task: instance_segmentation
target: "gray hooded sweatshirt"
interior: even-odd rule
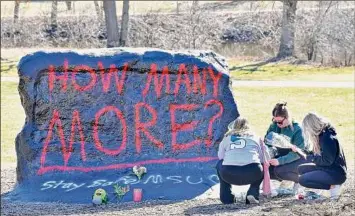
[[[227,165],[242,166],[247,165],[253,163],[264,163],[262,151],[258,141],[255,136],[243,136],[243,137],[236,135],[226,135],[219,145],[218,156],[220,160],[223,159],[223,165]]]

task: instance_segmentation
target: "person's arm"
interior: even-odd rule
[[[290,163],[299,159],[300,157],[298,154],[292,151],[289,152],[289,153],[285,155],[278,158],[277,159],[279,163],[279,165],[281,165],[285,164]],[[297,130],[293,136],[293,140],[292,144],[296,146],[301,149],[304,149],[305,145],[304,144],[304,139],[302,134],[302,130],[300,129],[298,130]]]
[[[259,138],[259,143],[256,144],[258,144],[257,147],[258,152],[260,161],[262,163],[266,162],[264,160],[265,156],[264,158],[264,152],[261,145],[262,143],[260,142],[264,142],[260,139]]]
[[[317,165],[322,166],[329,166],[333,164],[336,158],[338,147],[339,144],[337,138],[331,135],[327,134],[320,139],[321,152],[320,155],[309,155],[306,157]]]
[[[224,145],[225,141],[225,137],[220,143],[219,145],[218,156],[219,160],[220,160],[224,159],[225,151]]]
[[[276,132],[275,128],[275,124],[274,123],[270,124],[270,125],[264,137],[264,141],[265,140],[267,135],[271,132]]]

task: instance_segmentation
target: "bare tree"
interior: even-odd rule
[[[315,61],[316,59],[317,49],[317,45],[318,41],[316,39],[317,37],[325,26],[323,24],[324,18],[329,11],[332,5],[332,1],[330,1],[328,6],[324,13],[322,15],[321,10],[321,3],[323,2],[318,2],[318,9],[317,16],[315,22],[315,24],[311,32],[310,38],[305,42],[308,42],[307,51],[307,59]]]
[[[197,1],[192,1],[192,12],[194,15],[197,11],[199,6],[199,2]]]
[[[115,1],[111,0],[104,0],[103,3],[105,15],[106,28],[107,34],[107,46],[108,48],[112,47],[116,47],[119,46],[119,40],[118,29],[117,20],[116,9],[116,5]]]
[[[75,1],[73,1],[72,4],[73,13],[75,13]]]
[[[15,1],[14,14],[14,22],[13,20],[14,25],[18,22],[19,14],[19,10],[20,2],[19,1]]]
[[[181,41],[185,41],[184,48],[193,49],[199,49],[210,46],[211,38],[215,35],[215,31],[220,23],[216,22],[211,22],[211,17],[208,11],[202,10],[197,1],[193,1],[190,8],[188,15],[185,17],[187,18],[186,29],[184,35],[180,35]]]
[[[51,27],[53,32],[56,31],[57,27],[57,14],[58,10],[57,9],[58,1],[54,0],[55,1],[52,1],[51,19]]]
[[[180,6],[180,5],[179,1],[176,1],[176,14],[179,14]]]
[[[283,3],[283,10],[282,27],[281,34],[279,51],[277,55],[278,58],[283,58],[291,56],[294,54],[295,25],[296,13],[297,5],[297,1],[288,0],[284,0]]]
[[[71,10],[72,8],[72,1],[66,1],[67,9],[67,10]]]
[[[324,65],[331,65],[336,66],[353,64],[354,60],[354,43],[355,20],[353,19],[354,15],[352,8],[337,8],[340,2],[334,1],[317,2],[318,8],[317,10],[298,12],[296,26],[296,38],[295,38],[297,57],[306,59],[314,62],[318,62]]]
[[[98,19],[101,20],[102,18],[102,11],[98,1],[94,1],[95,8]]]
[[[12,28],[12,32],[11,37],[13,44],[17,44],[17,40],[15,36],[16,35],[19,33],[18,28],[19,11],[20,2],[17,0],[16,2],[15,0],[14,14],[14,18]]]
[[[191,37],[190,39],[192,43],[192,48],[195,49],[196,49],[196,45],[198,37],[197,38],[197,33],[199,25],[200,25],[200,21],[202,13],[197,13],[199,10],[198,5],[198,1],[193,1],[192,3],[190,19],[191,25]]]
[[[121,25],[120,38],[120,46],[126,46],[127,42],[128,29],[129,19],[129,0],[124,0],[123,4],[122,13]]]

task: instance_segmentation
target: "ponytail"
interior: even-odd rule
[[[291,115],[287,107],[287,102],[280,102],[276,104],[272,111],[272,116],[275,117],[282,117],[292,121],[291,119]],[[290,122],[290,126],[292,130],[294,129],[292,123],[293,122]]]

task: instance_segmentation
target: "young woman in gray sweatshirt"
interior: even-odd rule
[[[260,144],[259,143],[259,138],[255,136],[251,130],[247,120],[242,117],[238,117],[237,119],[230,123],[228,132],[226,133],[224,138],[219,145],[218,156],[220,160],[217,165],[217,173],[220,180],[220,201],[225,204],[235,203],[235,198],[231,190],[231,185],[246,185],[250,184],[250,187],[247,193],[246,204],[255,203],[259,203],[259,191],[260,185],[263,180],[263,156]]]

